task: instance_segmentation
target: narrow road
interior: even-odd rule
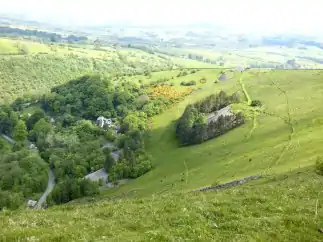
[[[2,137],[6,140],[7,140],[7,142],[13,145],[16,143],[13,139],[8,136],[4,134],[1,134]]]
[[[41,209],[43,205],[46,201],[47,196],[51,193],[55,185],[55,177],[53,172],[50,168],[48,174],[48,183],[47,187],[45,191],[39,200],[34,208],[35,209]]]

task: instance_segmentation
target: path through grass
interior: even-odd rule
[[[242,89],[238,79],[216,83],[209,82],[203,85],[199,85],[197,91],[183,101],[152,120],[152,131],[151,136],[147,142],[147,150],[153,156],[154,169],[144,176],[115,190],[108,191],[105,195],[118,194],[138,188],[137,196],[145,196],[162,192],[167,194],[176,191],[187,191],[219,183],[229,182],[233,180],[257,174],[280,173],[314,164],[318,156],[323,155],[323,111],[320,107],[323,100],[323,72],[301,71],[285,71],[281,70],[255,76],[248,72],[243,76],[243,83],[250,97],[260,100],[264,105],[263,109],[257,110],[257,122],[254,130],[255,125],[250,107],[244,104],[241,109],[245,108],[249,117],[246,124],[229,132],[224,135],[208,141],[200,145],[185,147],[179,147],[175,136],[176,121],[181,115],[187,105],[206,96],[223,90],[231,93],[237,91],[242,94]],[[216,77],[219,73],[212,70],[198,72],[199,77],[205,75],[207,79]],[[289,108],[287,106],[286,97],[272,84],[271,79],[275,79],[280,88],[288,91]],[[291,128],[287,112],[290,109],[293,130],[298,130],[291,136]]]

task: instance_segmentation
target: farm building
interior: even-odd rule
[[[113,123],[112,124],[112,119],[109,119],[102,116],[101,116],[97,118],[97,122],[96,120],[98,126],[102,128],[105,126],[111,127]]]
[[[32,208],[34,208],[36,206],[37,202],[37,201],[32,200],[28,200],[27,203],[27,207]]]

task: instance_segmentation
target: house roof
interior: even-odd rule
[[[30,206],[34,207],[37,203],[37,201],[32,200],[28,200],[27,205]]]
[[[89,174],[84,177],[87,179],[89,179],[93,181],[98,181],[100,179],[106,180],[108,177],[108,175],[104,168],[101,169],[96,171]]]

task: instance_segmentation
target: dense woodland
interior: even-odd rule
[[[225,116],[221,116],[215,121],[208,122],[207,115],[217,111],[233,103],[239,102],[239,97],[237,94],[229,95],[222,91],[216,95],[213,94],[202,100],[194,104],[191,104],[187,106],[183,114],[179,120],[176,129],[176,134],[178,138],[181,145],[187,145],[198,144],[221,135],[234,128],[244,123],[244,118],[241,112],[236,114]]]
[[[43,100],[43,106],[45,110],[58,114],[69,114],[76,117],[77,116],[87,119],[95,119],[101,115],[108,117],[114,117],[126,115],[129,111],[133,111],[141,107],[137,105],[135,101],[137,100],[139,96],[144,94],[144,89],[141,89],[139,85],[128,83],[115,84],[107,78],[99,76],[83,76],[83,77],[60,86],[53,88],[51,94],[45,96]]]
[[[13,145],[9,144],[6,140],[0,137],[0,209],[4,207],[11,208],[18,208],[24,200],[24,198],[32,198],[37,194],[42,193],[45,189],[47,185],[48,173],[47,165],[37,152],[28,150],[28,144],[27,140],[28,132],[24,119],[19,119],[18,113],[8,106],[0,106],[0,133],[6,134],[13,137],[17,142]]]
[[[184,97],[171,94],[169,98],[160,90],[171,91],[171,87],[161,86],[145,86],[124,81],[114,82],[108,76],[92,75],[87,75],[58,86],[52,88],[50,93],[35,97],[19,98],[9,106],[0,106],[0,132],[13,138],[16,142],[12,147],[2,139],[0,146],[2,151],[0,173],[8,173],[0,179],[1,190],[8,199],[1,201],[4,207],[14,198],[19,197],[18,201],[35,196],[43,191],[47,185],[48,168],[52,169],[55,175],[56,183],[55,188],[47,199],[48,204],[60,204],[84,196],[91,196],[99,193],[99,183],[93,182],[83,178],[88,174],[104,167],[108,171],[111,182],[127,178],[137,178],[152,169],[151,157],[145,151],[144,137],[147,132],[148,118],[164,111],[167,106],[177,100]],[[100,128],[94,123],[99,116],[113,118],[115,126]],[[102,147],[107,141],[115,144],[116,148],[121,151],[121,156],[117,163],[111,154],[112,150],[108,148],[102,149]],[[24,109],[34,106],[32,114],[28,114]],[[28,150],[30,145],[35,143],[37,150]],[[26,174],[17,180],[16,174]],[[31,158],[38,161],[30,163]],[[188,95],[188,91],[181,95]],[[17,206],[21,204],[17,202]]]

